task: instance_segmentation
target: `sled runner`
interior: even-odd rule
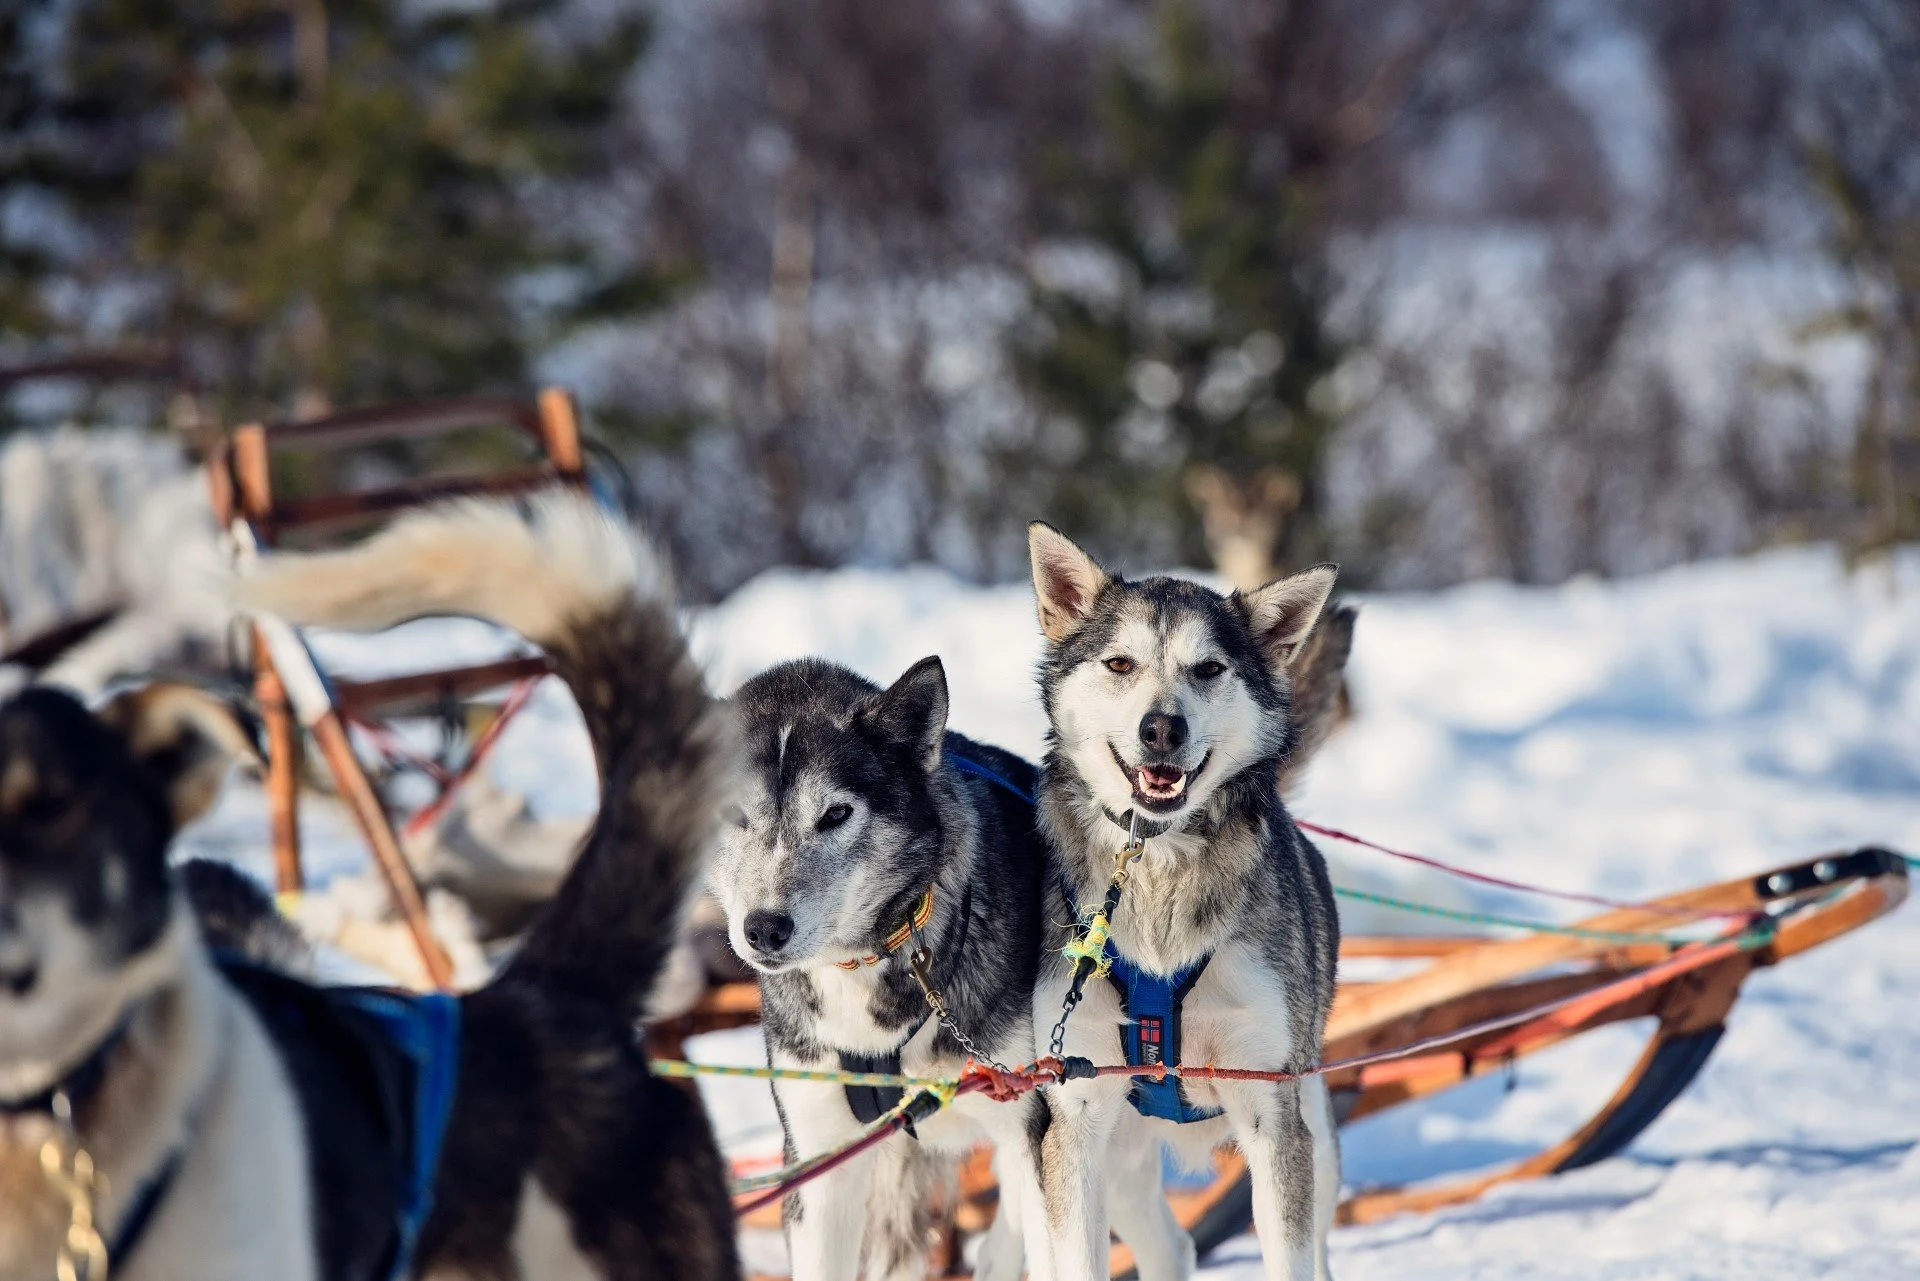
[[[1326,1072],[1342,1123],[1438,1094],[1475,1077],[1509,1071],[1517,1060],[1600,1027],[1635,1019],[1656,1020],[1645,1047],[1617,1091],[1591,1119],[1557,1144],[1496,1169],[1410,1186],[1361,1189],[1342,1203],[1340,1221],[1353,1224],[1470,1201],[1496,1185],[1581,1168],[1619,1152],[1649,1126],[1695,1077],[1712,1054],[1747,976],[1863,926],[1896,907],[1908,894],[1905,859],[1870,846],[1603,911],[1569,926],[1541,926],[1518,937],[1357,937],[1343,941],[1342,959],[1383,958],[1418,965],[1412,972],[1380,982],[1342,982],[1327,1030]],[[1221,1148],[1210,1181],[1200,1188],[1170,1191],[1170,1202],[1202,1254],[1251,1227],[1251,1185],[1239,1156]],[[672,1056],[688,1036],[757,1023],[759,1002],[751,982],[716,987],[692,1014],[648,1033],[653,1054]],[[932,1272],[957,1271],[960,1239],[990,1223],[997,1195],[985,1154],[977,1154],[963,1174],[958,1206]],[[747,1215],[743,1228],[778,1230],[778,1203]],[[1112,1268],[1117,1277],[1132,1269],[1127,1251],[1116,1243]],[[1205,1075],[1210,1066],[1187,1064],[1190,1075]]]

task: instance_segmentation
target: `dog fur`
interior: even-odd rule
[[[1334,986],[1339,926],[1325,863],[1288,816],[1276,784],[1294,743],[1288,671],[1334,586],[1334,567],[1321,566],[1250,592],[1223,596],[1192,582],[1158,577],[1135,583],[1111,575],[1056,530],[1036,523],[1029,534],[1039,615],[1047,643],[1040,681],[1050,729],[1040,785],[1040,820],[1059,875],[1078,906],[1100,901],[1136,814],[1146,840],[1112,921],[1113,945],[1142,969],[1169,974],[1211,956],[1184,1005],[1183,1061],[1295,1072],[1316,1065]],[[1106,1276],[1110,1206],[1104,1171],[1155,1164],[1161,1138],[1196,1163],[1231,1134],[1253,1172],[1255,1218],[1269,1279],[1295,1281],[1327,1276],[1327,1237],[1338,1196],[1340,1162],[1325,1083],[1316,1077],[1295,1083],[1188,1083],[1191,1103],[1225,1109],[1223,1117],[1181,1125],[1141,1117],[1128,1105],[1125,1079],[1078,1081],[1046,1090],[1050,1122],[1038,1146],[1054,1265],[1063,1281]],[[1192,1271],[1192,1250],[1160,1197],[1141,1195],[1137,1184],[1110,1207],[1132,1230],[1144,1281],[1170,1281]],[[1121,1062],[1119,1001],[1109,984],[1095,980],[1069,1026],[1065,1051],[1101,1063]],[[1036,1026],[1053,1022],[1068,986],[1070,966],[1049,950],[1034,995]],[[1336,644],[1308,666],[1319,678],[1345,645]],[[1309,721],[1323,720],[1334,700],[1318,695]]]
[[[745,761],[710,874],[736,952],[758,971],[770,1063],[787,1067],[837,1069],[841,1053],[875,1056],[897,1051],[908,1075],[956,1076],[969,1054],[930,1012],[905,963],[913,943],[884,956],[884,941],[932,885],[932,914],[924,929],[934,977],[959,1027],[991,1058],[1014,1064],[1032,1057],[1031,1000],[1040,935],[1042,853],[1030,804],[1006,788],[960,768],[957,759],[985,767],[1031,796],[1034,768],[1012,755],[946,731],[948,694],[941,661],[929,657],[884,691],[834,663],[810,659],[783,664],[746,682],[730,701]],[[925,1275],[925,1200],[962,1153],[983,1137],[1014,1158],[998,1168],[1010,1231],[1026,1206],[1037,1213],[1039,1190],[1027,1136],[1042,1114],[1036,1097],[1005,1105],[971,1095],[919,1127],[799,1190],[787,1200],[785,1223],[795,1281],[917,1280]],[[862,1129],[839,1086],[781,1080],[774,1087],[789,1156],[813,1154],[853,1137]],[[838,965],[880,955],[877,964]]]
[[[1289,717],[1292,727],[1291,745],[1280,760],[1278,784],[1283,797],[1292,797],[1302,782],[1306,767],[1323,743],[1351,717],[1351,700],[1344,674],[1353,643],[1358,610],[1350,604],[1332,602],[1321,613],[1311,632],[1287,663],[1287,677],[1290,688]]]
[[[514,626],[545,648],[578,700],[595,746],[604,788],[601,813],[557,896],[494,982],[463,998],[458,1090],[412,1275],[437,1278],[732,1279],[738,1272],[723,1163],[696,1101],[647,1072],[631,1026],[673,940],[680,907],[705,858],[726,755],[724,728],[674,625],[664,573],[648,547],[576,497],[545,499],[524,516],[506,504],[466,504],[414,516],[350,552],[272,560],[240,589],[244,605],[301,620],[374,628],[428,612],[475,613]],[[177,1152],[177,1171],[137,1247],[113,1272],[129,1280],[377,1277],[389,1188],[353,1172],[365,1161],[349,1111],[332,1106],[340,1089],[296,1041],[276,1034],[211,959],[191,905],[165,859],[174,831],[213,795],[207,777],[225,768],[219,705],[178,691],[92,714],[66,694],[34,688],[0,707],[0,1101],[30,1100],[107,1044],[99,1086],[76,1109],[77,1130],[107,1179],[100,1220],[110,1240],[132,1201]],[[44,1112],[0,1110],[0,1278],[42,1281],[66,1218],[37,1169],[37,1148],[54,1124]],[[259,915],[224,886],[196,881],[195,895],[227,942],[246,942]]]

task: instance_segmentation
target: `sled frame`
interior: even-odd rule
[[[1385,957],[1428,962],[1412,974],[1383,981],[1342,983],[1330,1017],[1324,1058],[1330,1061],[1401,1047],[1587,993],[1597,996],[1500,1030],[1481,1033],[1437,1051],[1328,1075],[1341,1124],[1441,1093],[1478,1076],[1508,1072],[1519,1059],[1598,1028],[1650,1016],[1657,1023],[1638,1059],[1610,1099],[1576,1131],[1532,1156],[1492,1169],[1410,1186],[1360,1189],[1341,1203],[1339,1223],[1359,1224],[1471,1201],[1497,1185],[1578,1169],[1623,1151],[1684,1091],[1710,1058],[1747,976],[1858,929],[1897,907],[1909,892],[1905,861],[1887,850],[1865,847],[1665,896],[1638,907],[1603,912],[1578,923],[1580,930],[1620,934],[1661,932],[1714,917],[1774,918],[1772,936],[1756,948],[1735,950],[1671,978],[1632,982],[1676,954],[1663,942],[1616,942],[1575,934],[1544,933],[1501,939],[1474,937],[1359,937],[1343,940],[1342,958]],[[1194,1234],[1200,1254],[1251,1226],[1251,1181],[1238,1154],[1226,1147],[1216,1152],[1214,1178],[1204,1189],[1169,1193],[1178,1219]],[[688,1016],[648,1030],[656,1054],[676,1054],[688,1036],[758,1023],[758,993],[751,981],[717,986]],[[976,1153],[963,1169],[957,1208],[928,1271],[935,1276],[958,1272],[958,1236],[986,1228],[998,1199],[986,1153]],[[777,1228],[777,1205],[743,1219],[744,1228]],[[1111,1266],[1116,1278],[1131,1274],[1132,1256],[1116,1241]]]
[[[240,427],[215,449],[206,464],[214,512],[241,557],[282,545],[292,535],[306,545],[336,543],[341,535],[416,506],[458,497],[522,495],[555,486],[588,487],[575,403],[564,389],[549,386],[532,399],[476,398],[401,403],[351,410],[319,418]],[[377,721],[459,702],[491,690],[539,679],[549,671],[544,657],[531,655],[363,681],[335,680],[315,660],[298,629],[264,618],[251,622],[254,694],[265,731],[266,788],[277,889],[287,895],[304,888],[298,802],[305,739],[318,749],[375,862],[433,986],[446,991],[454,984],[451,962],[429,928],[425,902],[389,813],[347,731],[352,721]],[[503,426],[519,434],[531,457],[522,465],[415,479],[366,489],[282,496],[274,491],[273,462],[278,453],[330,453],[395,441],[427,439],[474,428]],[[428,808],[437,814],[498,738],[498,719]]]

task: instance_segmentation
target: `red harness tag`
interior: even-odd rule
[[[1163,1062],[1164,1044],[1163,1021],[1159,1016],[1143,1015],[1136,1019],[1137,1035],[1140,1061],[1145,1065],[1157,1065]]]

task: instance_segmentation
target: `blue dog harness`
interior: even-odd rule
[[[396,1220],[398,1237],[389,1277],[396,1281],[410,1274],[414,1253],[433,1204],[433,1187],[450,1118],[458,1080],[460,1005],[456,998],[442,993],[413,994],[378,988],[332,989],[332,999],[367,1016],[414,1067],[410,1152]]]
[[[1131,1066],[1178,1065],[1180,1060],[1182,1004],[1212,958],[1205,957],[1171,975],[1159,975],[1143,970],[1112,949],[1108,944],[1109,980],[1116,989],[1129,1021],[1123,1026],[1122,1041],[1125,1060]],[[1158,1079],[1134,1077],[1129,1098],[1135,1109],[1143,1115],[1184,1124],[1221,1116],[1221,1109],[1196,1107],[1187,1099],[1181,1079],[1169,1076]]]
[[[410,1274],[421,1234],[433,1207],[433,1190],[458,1084],[461,1007],[457,998],[442,994],[413,994],[379,987],[318,987],[229,955],[218,957],[224,977],[254,1008],[272,1039],[299,1046],[302,1053],[291,1060],[296,1095],[304,1095],[302,1070],[351,1084],[356,1126],[362,1126],[376,1146],[355,1154],[328,1150],[328,1135],[311,1134],[310,1146],[317,1161],[343,1162],[388,1189],[387,1211],[375,1235],[362,1238],[352,1267],[322,1259],[361,1281],[395,1281]],[[309,1113],[308,1127],[324,1124],[326,1113]],[[360,1230],[372,1234],[375,1223],[363,1223]]]
[[[1171,975],[1158,975],[1140,968],[1121,955],[1110,940],[1106,944],[1107,975],[1116,990],[1128,1020],[1122,1031],[1122,1051],[1128,1066],[1179,1065],[1180,1059],[1182,1006],[1185,998],[1210,962],[1210,954]],[[1181,1079],[1169,1076],[1161,1079],[1135,1078],[1128,1098],[1136,1110],[1146,1116],[1185,1124],[1221,1116],[1221,1110],[1196,1107],[1187,1099]],[[947,759],[957,769],[997,785],[1032,806],[1036,799],[995,771],[968,759],[949,753]],[[1070,911],[1078,911],[1071,888],[1062,881],[1061,890]]]

